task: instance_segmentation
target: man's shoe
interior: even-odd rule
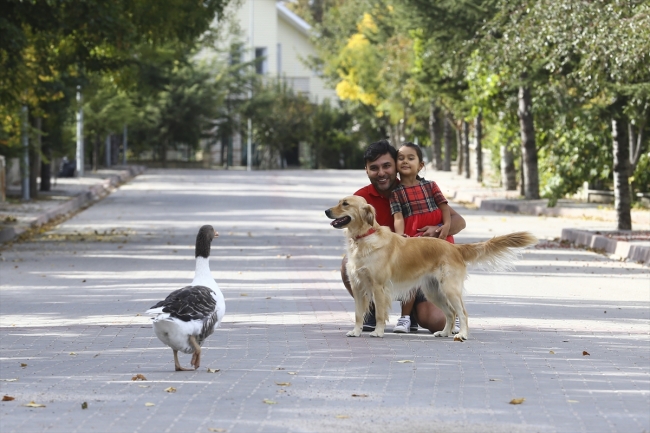
[[[454,326],[452,330],[453,335],[454,334],[458,334],[460,331],[460,321],[458,316],[456,316]]]
[[[375,315],[374,308],[371,308],[369,312],[364,316],[363,328],[362,329],[363,332],[371,332],[375,330],[376,326],[376,319]]]
[[[410,331],[411,321],[409,316],[403,316],[398,319],[398,320],[396,325],[393,330],[394,333],[409,333]]]
[[[417,320],[417,316],[415,311],[415,307],[413,309],[410,316],[411,322],[409,329],[411,333],[413,333],[418,332],[419,328],[419,326]]]

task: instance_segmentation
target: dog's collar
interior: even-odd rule
[[[373,228],[370,228],[365,234],[357,236],[353,239],[358,240],[362,238],[366,237],[376,232],[377,231]]]

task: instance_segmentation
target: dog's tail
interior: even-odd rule
[[[520,249],[537,243],[537,239],[531,234],[527,232],[517,232],[507,235],[495,237],[485,242],[466,244],[460,244],[456,245],[460,251],[465,262],[472,265],[491,270],[504,270],[512,267],[512,262],[520,256]]]

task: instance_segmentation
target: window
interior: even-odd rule
[[[255,69],[257,74],[267,74],[268,70],[267,47],[259,47],[255,49],[255,58],[256,62],[255,65]]]

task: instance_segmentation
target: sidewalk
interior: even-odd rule
[[[53,183],[52,190],[47,192],[40,192],[37,199],[24,202],[20,200],[20,185],[9,186],[7,192],[7,201],[0,203],[0,243],[10,242],[31,229],[37,228],[67,214],[75,212],[91,202],[107,195],[116,187],[145,171],[144,166],[116,166],[110,169],[104,169],[94,173],[89,173],[81,178],[59,178]]]
[[[632,219],[634,230],[630,233],[621,233],[614,230],[616,218],[614,209],[597,203],[586,203],[573,200],[559,200],[557,206],[552,208],[547,207],[547,200],[525,200],[521,198],[518,191],[506,191],[500,188],[484,186],[471,179],[467,179],[453,172],[445,172],[429,170],[428,177],[433,178],[438,182],[447,198],[459,204],[488,211],[599,220],[612,222],[612,230],[607,232],[578,230],[568,227],[563,229],[561,240],[609,254],[617,258],[650,264],[650,210],[632,210]],[[77,211],[90,202],[107,194],[116,186],[145,171],[143,166],[117,166],[111,169],[102,170],[79,179],[75,178],[60,178],[50,192],[40,194],[37,200],[24,203],[15,198],[20,196],[19,186],[13,186],[8,192],[8,201],[0,204],[0,243],[11,241],[29,229],[38,227],[66,214]]]

